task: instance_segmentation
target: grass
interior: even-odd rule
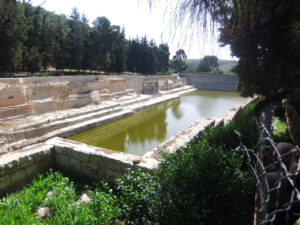
[[[82,203],[78,205],[74,203],[80,198],[80,190],[82,190],[82,185],[75,185],[68,177],[64,177],[60,172],[50,172],[45,176],[39,175],[30,187],[26,187],[18,193],[8,195],[0,201],[0,224],[81,224],[113,224],[117,222],[112,219],[117,217],[118,209],[114,203],[115,199],[106,193],[95,190],[91,197],[91,203]],[[38,219],[36,212],[39,207],[50,207],[53,217],[44,220]],[[48,196],[48,192],[53,192],[53,196]]]

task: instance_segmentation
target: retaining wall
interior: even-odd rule
[[[185,79],[188,85],[191,85],[201,90],[207,90],[226,91],[237,91],[238,83],[238,78],[234,76],[224,76],[216,75],[196,74],[191,74],[183,73],[179,75],[181,76],[180,77]]]
[[[182,86],[184,86],[184,81],[175,75],[167,76],[102,76],[86,75],[84,76],[41,77],[0,79],[0,119],[18,116],[35,115],[42,114],[48,112],[82,107],[93,103],[97,104],[103,101],[116,97],[115,93],[119,93],[119,97],[128,93],[128,89],[133,89],[136,93],[151,94],[163,90],[167,90]]]
[[[19,151],[4,155],[5,156],[0,157],[0,197],[6,193],[14,191],[31,181],[34,176],[38,173],[42,173],[52,168],[56,169],[76,175],[78,177],[83,177],[95,181],[104,180],[108,182],[113,182],[115,178],[119,177],[124,173],[127,168],[135,168],[137,165],[145,171],[149,171],[157,165],[157,161],[153,159],[144,159],[141,157],[120,152],[111,151],[106,149],[98,148],[60,138],[53,138],[44,143],[35,145]]]

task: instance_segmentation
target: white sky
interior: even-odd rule
[[[167,0],[161,0],[158,4],[154,5],[151,12],[147,0],[31,0],[31,3],[35,6],[40,5],[49,11],[55,12],[58,14],[70,15],[72,8],[76,7],[80,13],[84,13],[87,15],[90,24],[94,21],[96,17],[104,16],[108,18],[114,26],[115,25],[124,26],[127,38],[139,36],[140,37],[147,35],[148,40],[154,39],[157,45],[161,43],[168,43],[171,54],[170,58],[174,55],[177,49],[183,48],[189,58],[201,58],[206,55],[215,55],[221,59],[232,59],[229,47],[221,48],[215,39],[210,35],[201,34],[197,33],[192,40],[185,41],[185,37],[190,37],[190,31],[187,29],[183,29],[176,27],[176,32],[174,32],[175,28],[172,24],[169,14],[166,10],[168,2]]]

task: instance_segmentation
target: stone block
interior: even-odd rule
[[[11,185],[10,176],[8,175],[3,175],[5,176],[0,176],[0,189],[3,189]]]
[[[10,173],[12,173],[16,171],[20,168],[20,164],[18,159],[14,159],[16,160],[13,160],[9,162],[6,164],[5,165],[5,174]]]
[[[73,150],[71,154],[72,157],[81,161],[82,162],[88,162],[89,158],[89,153],[84,152],[84,149],[80,150]]]
[[[23,168],[27,167],[28,166],[33,164],[34,162],[34,158],[31,156],[23,156],[19,158],[20,163],[20,167]]]
[[[52,158],[48,158],[44,160],[39,162],[38,165],[39,163],[39,171],[42,172],[50,169],[50,168],[54,163],[54,159]]]
[[[33,175],[39,172],[40,172],[39,169],[39,167],[37,163],[35,164],[34,164],[25,168],[26,174],[28,176]]]
[[[17,79],[15,83],[11,84],[8,83],[7,79],[1,79],[0,82],[0,107],[5,107],[22,104],[26,104],[27,102],[27,100],[24,94],[23,88],[20,85],[19,81]]]
[[[33,110],[35,114],[41,114],[50,112],[58,110],[57,109],[57,105],[55,101],[49,100],[50,101],[38,102],[31,102],[31,103],[33,106]]]
[[[97,170],[101,167],[98,165],[93,163],[87,162],[82,162],[81,164],[81,168],[90,168],[92,170]]]
[[[111,161],[110,159],[106,165],[106,169],[109,170],[115,170],[119,171],[121,169],[121,165],[120,165],[122,162],[118,160],[111,159]]]
[[[34,154],[34,158],[36,162],[42,161],[44,160],[51,159],[53,157],[51,149],[44,149],[46,150],[42,150]]]
[[[70,166],[72,170],[75,169],[73,170],[80,171],[80,160],[76,159],[72,157],[70,159]]]
[[[91,179],[96,180],[102,178],[102,176],[99,176],[99,170],[100,170],[98,166],[94,164],[87,162],[82,162],[81,165],[81,174],[86,176]]]
[[[92,164],[95,164],[102,167],[106,165],[108,162],[109,161],[108,158],[101,155],[95,154],[91,154],[89,158],[89,162]]]
[[[70,156],[72,153],[73,149],[66,147],[59,146],[55,146],[55,152],[61,154],[68,156]]]
[[[61,154],[56,153],[55,156],[55,160],[56,164],[60,165],[58,166],[69,167],[70,163],[69,165],[69,157],[66,156]]]
[[[26,176],[26,174],[25,169],[21,169],[17,171],[12,174],[11,175],[11,183],[13,184],[25,178]]]
[[[5,173],[5,165],[4,164],[0,164],[0,176],[3,176]]]
[[[28,105],[20,105],[8,107],[0,108],[0,119],[3,119],[11,117],[22,116],[20,115],[24,116],[32,114],[33,110],[33,108],[32,106],[27,104]]]

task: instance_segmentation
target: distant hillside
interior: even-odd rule
[[[220,70],[225,72],[230,71],[239,63],[235,60],[226,60],[220,59],[218,60],[219,66],[219,68]]]
[[[236,66],[238,62],[235,60],[227,60],[219,59],[218,61],[219,65],[219,69],[224,72],[232,71],[230,70],[232,69]],[[187,59],[187,63],[192,67],[196,69],[199,63],[200,59]]]

